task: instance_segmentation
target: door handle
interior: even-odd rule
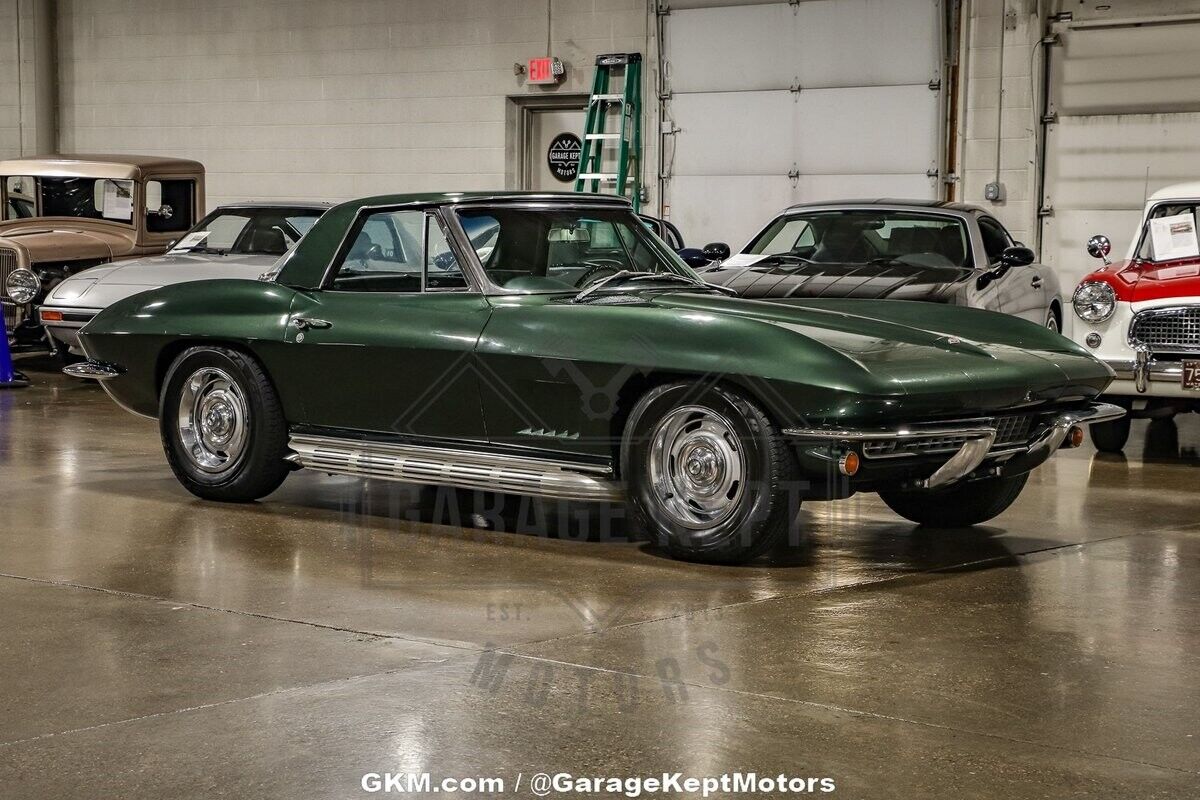
[[[1036,276],[1032,278],[1030,283],[1031,287],[1035,289],[1041,288],[1043,284],[1043,278]]]
[[[300,331],[315,329],[328,329],[332,327],[332,323],[326,320],[311,318],[296,317],[291,320],[292,326]]]

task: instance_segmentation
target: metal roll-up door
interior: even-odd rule
[[[1086,254],[1084,245],[1090,234],[1103,233],[1112,239],[1114,256],[1123,257],[1132,242],[1147,195],[1167,185],[1200,179],[1200,47],[1200,17],[1096,23],[1055,23],[1057,43],[1049,47],[1050,91],[1046,130],[1044,188],[1042,203],[1042,261],[1058,270],[1063,293],[1068,297],[1081,277],[1099,265]]]
[[[937,0],[810,0],[749,5],[681,0],[671,3],[665,23],[664,50],[667,61],[668,114],[676,129],[665,144],[670,216],[690,242],[725,240],[738,247],[783,207],[798,202],[843,198],[880,197],[937,198],[941,131],[942,11]]]

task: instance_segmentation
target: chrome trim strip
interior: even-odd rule
[[[551,498],[611,502],[623,499],[623,491],[611,478],[612,468],[596,465],[476,451],[368,441],[302,434],[291,434],[289,444],[294,453],[287,460],[302,467],[330,473]]]
[[[97,361],[89,360],[63,367],[62,372],[71,377],[90,380],[105,381],[118,377],[123,373],[117,367]]]
[[[783,435],[793,438],[817,441],[855,441],[889,439],[934,438],[944,436],[977,436],[996,433],[995,427],[973,426],[972,427],[884,430],[832,429],[783,429]]]

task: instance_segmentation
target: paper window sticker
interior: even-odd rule
[[[186,235],[169,251],[172,253],[178,253],[185,252],[205,242],[211,231],[198,231]]]
[[[1197,238],[1195,217],[1191,212],[1151,220],[1150,227],[1155,261],[1163,261],[1200,255],[1200,243]]]
[[[766,255],[746,254],[739,253],[731,256],[723,261],[721,267],[746,267],[757,263],[767,257]]]
[[[133,213],[133,201],[131,184],[112,180],[105,180],[104,187],[102,215],[106,219],[123,220],[131,220]]]

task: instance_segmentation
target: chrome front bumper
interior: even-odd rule
[[[1179,361],[1158,362],[1147,347],[1136,347],[1134,360],[1106,360],[1105,362],[1116,374],[1116,380],[1132,380],[1138,393],[1147,393],[1151,382],[1163,382],[1178,385],[1182,382],[1183,367]]]
[[[887,440],[914,441],[940,439],[963,441],[929,477],[915,482],[921,488],[945,487],[972,474],[989,458],[1004,460],[995,467],[999,475],[1014,475],[1029,471],[1043,462],[1062,446],[1072,427],[1118,419],[1126,413],[1122,407],[1105,403],[1096,403],[1086,408],[1062,412],[1039,427],[1040,432],[1033,440],[1017,446],[994,448],[998,430],[996,425],[976,424],[938,428],[904,428],[887,430],[796,428],[783,430],[784,435],[795,440],[832,445],[843,444],[860,447],[866,443]],[[918,458],[931,455],[915,452],[895,458]]]

